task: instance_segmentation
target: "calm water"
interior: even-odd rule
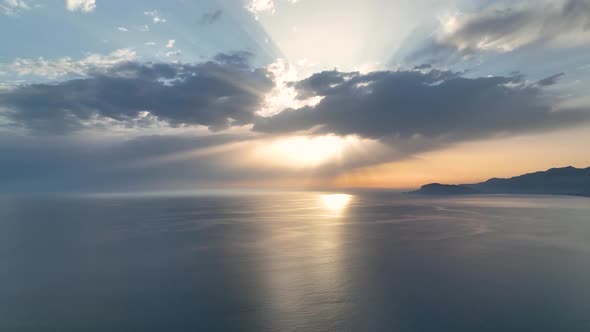
[[[320,193],[282,193],[272,194],[160,197],[0,198],[0,331],[301,331],[590,331],[590,198],[559,197],[487,196],[455,198],[414,198],[374,192],[331,197]]]

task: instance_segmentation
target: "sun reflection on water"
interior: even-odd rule
[[[274,330],[292,330],[302,322],[294,319],[307,311],[311,303],[330,303],[342,301],[347,287],[347,274],[345,261],[347,252],[344,242],[346,235],[344,226],[347,220],[347,210],[355,197],[347,194],[313,192],[315,193],[302,193],[290,196],[288,200],[280,198],[281,206],[272,217],[273,222],[268,229],[271,241],[267,247],[268,267],[267,283],[272,309],[269,313],[271,321],[275,322]],[[339,305],[324,310],[321,315],[343,319],[344,312]]]
[[[332,211],[340,211],[346,208],[350,203],[352,199],[352,196],[347,194],[327,194],[319,196],[323,206]]]

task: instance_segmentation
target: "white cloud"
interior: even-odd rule
[[[178,56],[182,54],[181,50],[178,50],[174,51],[166,52],[165,55],[167,57],[173,57]]]
[[[117,27],[117,30],[124,32],[126,32],[129,30],[127,28],[123,27]]]
[[[0,82],[0,92],[4,91],[8,91],[18,87],[18,86],[23,84],[26,82],[22,81],[8,81],[4,82]]]
[[[298,73],[295,67],[282,59],[279,59],[267,67],[268,72],[270,73],[275,84],[274,88],[266,95],[262,106],[258,114],[262,116],[271,116],[279,113],[289,108],[298,109],[305,106],[315,106],[321,101],[322,97],[314,97],[302,100],[298,98],[298,94],[296,90],[290,83],[298,81]],[[303,59],[300,63],[306,64],[308,59]]]
[[[4,3],[8,6],[15,8],[25,9],[29,9],[31,8],[30,6],[26,1],[22,0],[4,0]]]
[[[96,8],[96,4],[95,0],[66,0],[66,8],[70,11],[80,11],[86,13],[91,12]]]
[[[273,0],[251,0],[247,6],[246,7],[247,9],[253,13],[265,12],[269,11],[273,13],[274,13],[275,9],[274,2]]]
[[[18,12],[31,9],[31,6],[27,1],[23,0],[5,0],[1,2],[0,3],[0,14],[9,15],[16,15]]]
[[[275,0],[249,0],[248,4],[246,5],[246,9],[255,14],[257,14],[263,12],[269,12],[274,14],[275,12]],[[299,0],[286,0],[287,2],[291,4],[295,4],[299,2]]]
[[[437,42],[444,46],[451,46],[458,50],[468,53],[478,50],[483,51],[510,52],[523,47],[537,43],[553,47],[572,47],[590,44],[590,1],[584,0],[552,0],[521,4],[517,3],[510,7],[494,6],[475,13],[446,15],[440,19],[440,26],[437,36]]]
[[[123,62],[132,60],[136,58],[136,53],[129,49],[119,49],[107,55],[93,54],[89,54],[86,58],[76,61],[69,57],[64,57],[52,60],[41,57],[33,59],[18,58],[9,64],[0,64],[0,72],[7,74],[11,73],[20,76],[37,76],[52,79],[54,79],[69,75],[76,75],[83,76],[92,71],[97,71],[104,70]]]
[[[148,46],[154,46],[157,44],[154,42],[146,42],[145,45]]]
[[[175,44],[175,40],[174,39],[170,39],[170,41],[169,39],[166,45],[166,48],[174,48]]]
[[[142,32],[146,32],[150,31],[150,29],[148,25],[138,25],[140,26],[135,26],[135,29]]]
[[[155,10],[151,11],[145,11],[144,14],[146,16],[151,17],[154,24],[163,23],[167,22],[166,21],[166,19],[161,17],[157,11]]]

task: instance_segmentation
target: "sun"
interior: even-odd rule
[[[331,161],[336,162],[342,159],[346,149],[357,143],[358,139],[354,137],[341,137],[333,135],[325,136],[297,136],[285,138],[281,138],[273,141],[261,149],[259,153],[267,157],[275,163],[284,164],[292,168],[306,168],[318,166]]]

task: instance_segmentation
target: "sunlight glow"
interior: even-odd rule
[[[349,146],[357,143],[358,139],[352,136],[346,137],[342,137],[331,135],[318,137],[298,136],[278,139],[263,148],[260,153],[283,164],[287,164],[294,168],[314,167],[329,161],[337,161],[342,158],[345,149]]]
[[[334,211],[338,211],[342,210],[348,206],[352,199],[352,196],[347,194],[328,194],[324,195],[321,195],[320,198],[323,205],[330,210]]]

